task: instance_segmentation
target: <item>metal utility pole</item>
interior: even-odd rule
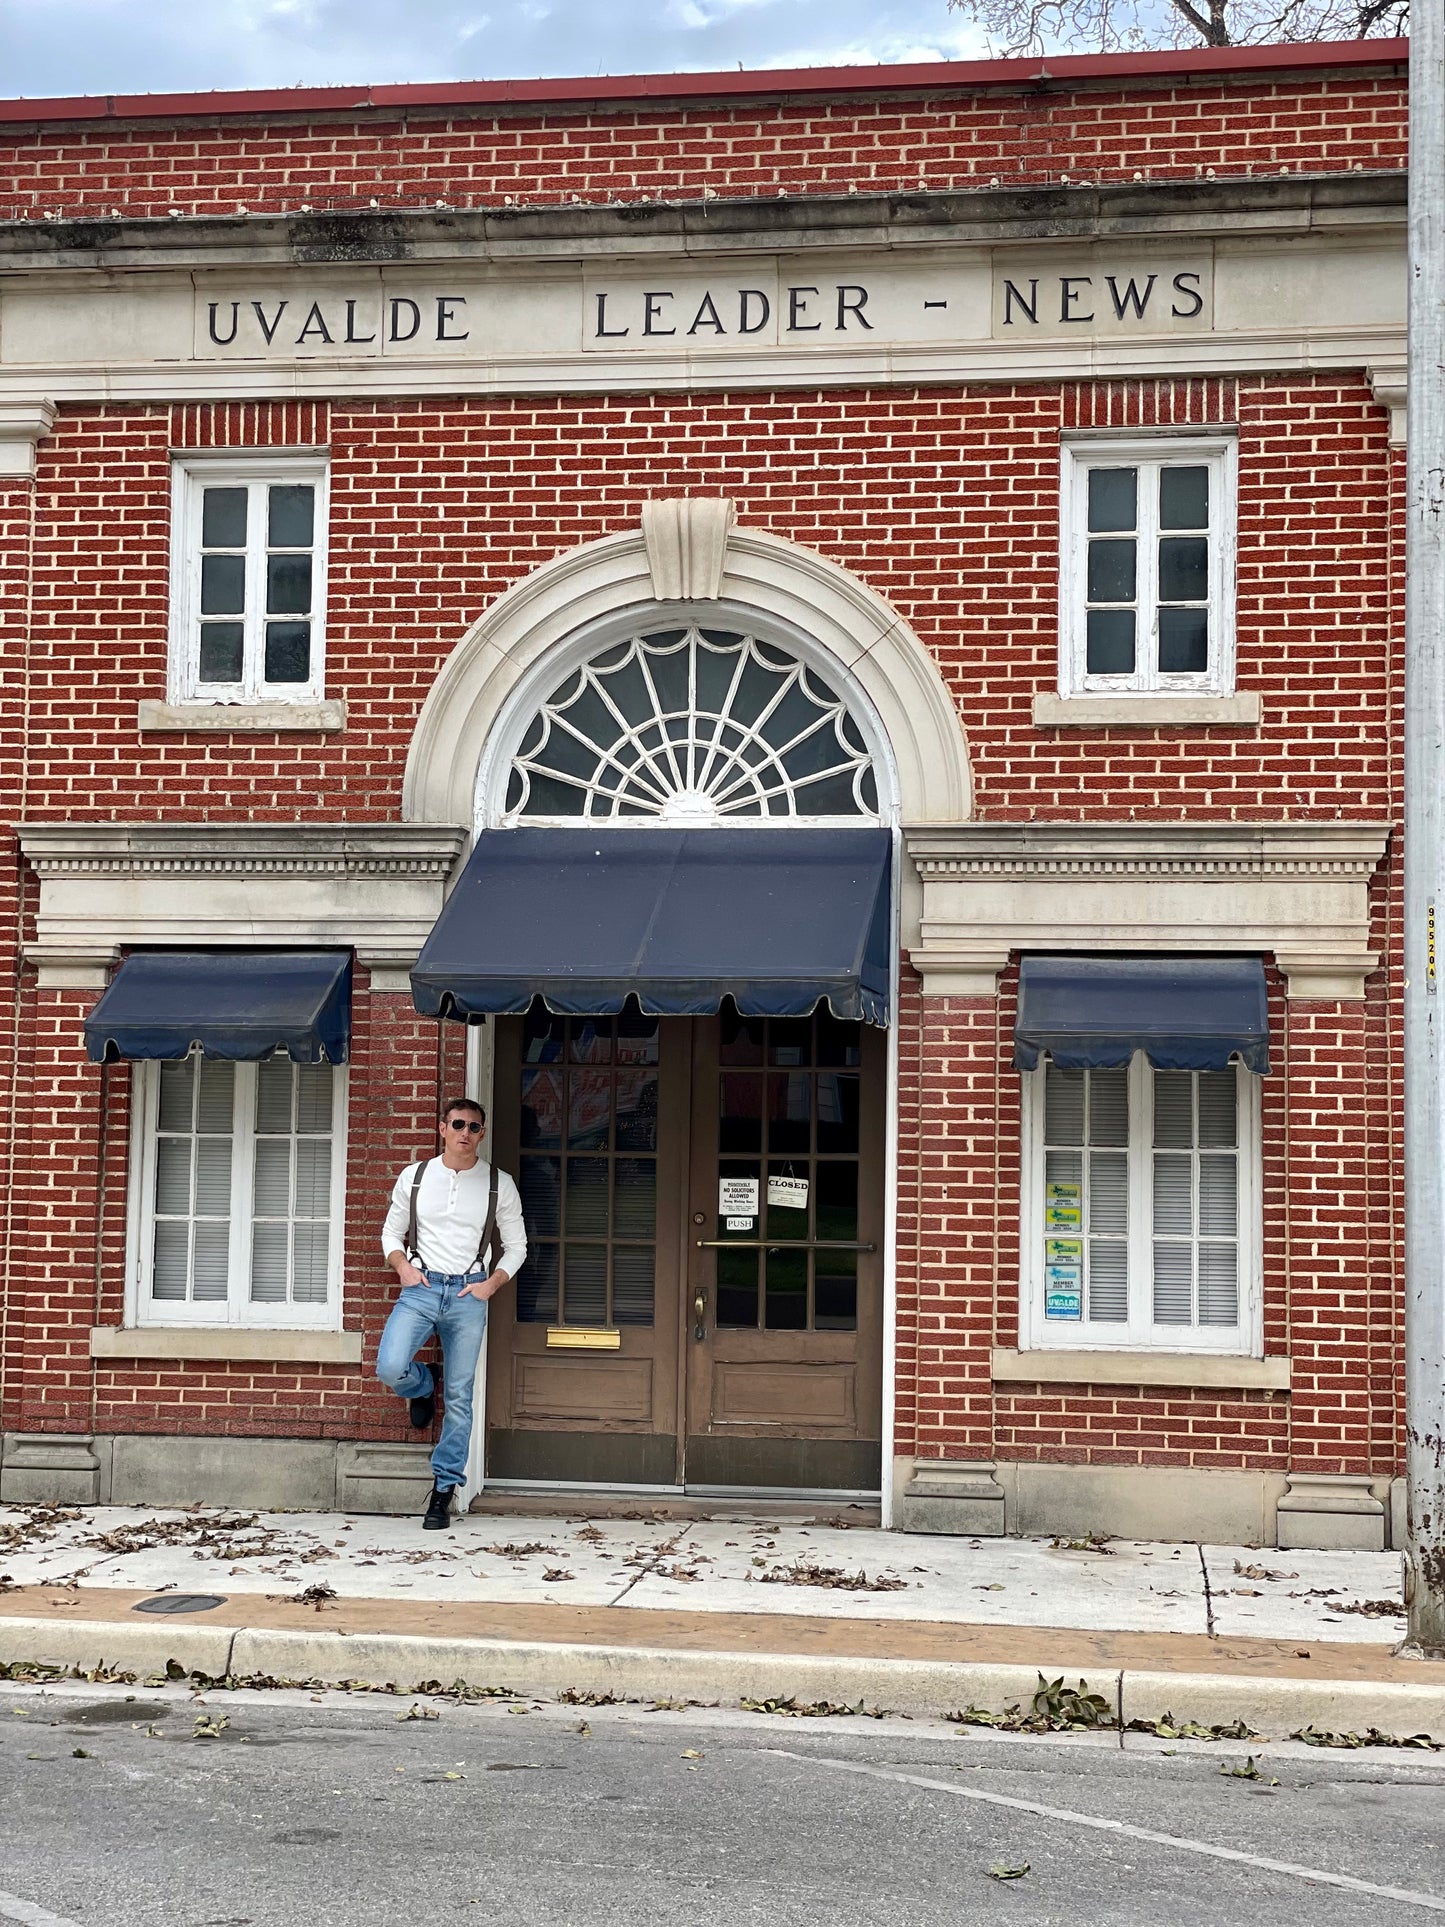
[[[1441,990],[1436,960],[1437,909],[1445,933],[1445,866],[1442,862],[1442,792],[1445,788],[1445,0],[1416,0],[1411,21],[1409,165],[1408,478],[1405,692],[1405,1170],[1408,1531],[1406,1553],[1409,1648],[1425,1656],[1445,1656],[1445,1097]]]

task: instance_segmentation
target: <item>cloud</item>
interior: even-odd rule
[[[609,74],[934,60],[973,56],[982,51],[981,37],[948,11],[946,0],[705,0],[498,0],[480,12],[475,0],[414,0],[406,9],[393,0],[57,0],[4,0],[0,8],[0,89],[8,95],[134,92],[312,84]]]

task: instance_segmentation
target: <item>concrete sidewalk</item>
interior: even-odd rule
[[[847,1702],[917,1713],[1029,1706],[1040,1674],[1086,1682],[1121,1719],[1238,1722],[1279,1739],[1302,1728],[1445,1739],[1445,1665],[1397,1659],[1392,1650],[1404,1634],[1398,1556],[1114,1542],[937,1539],[767,1517],[699,1521],[463,1515],[449,1534],[424,1534],[414,1518],[91,1508],[0,1507],[0,1659],[156,1672],[169,1660],[206,1675],[365,1682],[408,1690],[427,1680],[524,1692]],[[222,1602],[174,1618],[136,1613],[143,1600],[201,1593]]]

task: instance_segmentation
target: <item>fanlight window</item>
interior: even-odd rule
[[[683,825],[739,820],[878,816],[877,787],[869,752],[843,701],[816,672],[773,643],[736,631],[689,627],[638,633],[608,648],[567,677],[541,706],[512,762],[505,807],[507,818],[653,819]]]

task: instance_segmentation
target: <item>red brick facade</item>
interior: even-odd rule
[[[936,658],[963,723],[981,823],[1398,821],[1403,462],[1366,371],[1212,373],[1183,366],[1166,377],[616,394],[63,403],[26,479],[0,489],[0,584],[7,638],[0,768],[8,822],[395,822],[415,719],[450,651],[496,597],[561,552],[633,526],[651,497],[725,493],[740,522],[815,550],[886,598]],[[1404,166],[1404,73],[1396,50],[1322,71],[1160,72],[1043,87],[1026,78],[889,93],[881,76],[825,96],[602,104],[452,103],[354,111],[187,108],[114,122],[18,120],[4,127],[7,218],[24,223],[360,210],[955,192],[1010,186],[1382,173]],[[905,967],[899,1013],[895,1452],[902,1458],[1394,1476],[1400,1460],[1399,837],[1372,883],[1370,948],[1381,958],[1364,1003],[1292,1000],[1271,972],[1273,1074],[1263,1082],[1264,1351],[1294,1360],[1291,1391],[997,1380],[990,1353],[1018,1345],[1020,1094],[1011,1059],[1015,964],[994,1000],[926,997]],[[123,1322],[129,1145],[128,1073],[86,1063],[80,1025],[95,991],[41,988],[20,947],[32,935],[38,885],[12,842],[0,887],[0,967],[19,995],[0,1042],[0,1102],[7,1115],[3,1431],[402,1441],[397,1406],[368,1373],[389,1295],[375,1234],[390,1177],[427,1142],[438,1089],[460,1081],[461,1030],[420,1020],[403,994],[355,983],[345,1323],[365,1331],[365,1366],[90,1358],[90,1327]],[[1052,728],[1034,723],[1031,704],[1057,677],[1059,433],[1083,427],[1177,427],[1238,425],[1237,678],[1262,698],[1258,725]],[[344,731],[161,735],[137,728],[136,698],[166,698],[172,450],[325,446],[331,459],[327,693],[346,702]]]

